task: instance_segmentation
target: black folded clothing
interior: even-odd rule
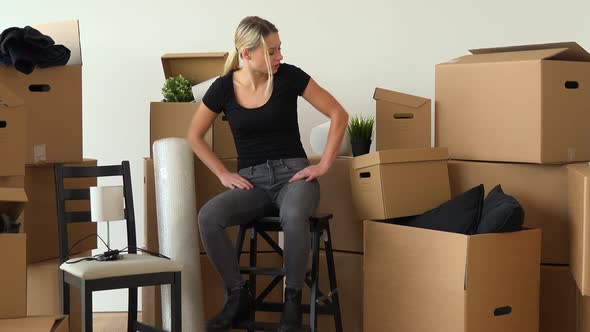
[[[7,65],[13,65],[15,69],[26,74],[30,74],[36,66],[43,68],[54,66],[66,65],[69,60],[71,53],[69,49],[62,45],[54,45],[54,40],[49,36],[43,34],[29,25],[24,28],[12,27],[5,30],[0,34],[0,63]]]

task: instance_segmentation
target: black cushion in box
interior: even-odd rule
[[[478,228],[482,213],[484,198],[484,186],[481,184],[473,188],[433,209],[411,219],[405,224],[408,226],[466,234],[474,234]]]
[[[485,199],[481,219],[476,233],[485,233],[508,232],[517,231],[521,229],[524,222],[525,211],[514,197],[506,194],[502,190],[501,185],[498,185],[490,191]]]

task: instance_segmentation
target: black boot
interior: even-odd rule
[[[245,286],[239,289],[231,291],[227,297],[221,312],[217,314],[214,318],[207,322],[207,332],[218,332],[227,331],[235,324],[249,319],[250,313],[252,309],[252,296],[247,286]]]
[[[277,332],[306,332],[309,330],[303,328],[302,323],[301,301],[302,297],[302,291],[288,288],[285,288],[284,297],[284,306],[281,318],[280,326]]]

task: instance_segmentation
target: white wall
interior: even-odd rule
[[[300,0],[296,1],[182,1],[114,0],[92,1],[57,0],[49,1],[15,1],[5,4],[0,12],[0,28],[73,19],[80,19],[83,66],[84,157],[99,159],[99,164],[117,163],[124,159],[131,160],[139,245],[143,243],[143,157],[149,155],[149,102],[161,99],[160,91],[163,81],[160,57],[163,53],[185,52],[226,51],[232,48],[234,30],[241,18],[248,15],[258,15],[269,19],[279,28],[284,50],[285,61],[301,67],[335,96],[349,113],[374,113],[373,90],[376,86],[434,98],[434,64],[466,54],[469,48],[574,40],[590,50],[590,2],[586,0],[549,1],[545,0],[447,1],[426,0],[400,1],[385,0],[341,1]],[[324,117],[302,100],[300,104],[300,123],[303,141],[307,149],[310,128],[324,121]],[[117,292],[95,297],[95,311],[126,310],[126,293]],[[112,225],[111,240],[115,247],[124,247],[123,227]],[[102,237],[106,234],[103,226],[100,231]]]

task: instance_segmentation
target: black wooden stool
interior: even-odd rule
[[[302,313],[309,313],[309,319],[311,332],[317,332],[317,314],[333,315],[337,332],[342,332],[341,314],[336,281],[336,277],[329,224],[332,214],[317,214],[309,218],[312,243],[312,269],[306,273],[305,282],[311,291],[310,305],[302,304]],[[248,284],[252,294],[256,295],[256,275],[263,275],[275,276],[274,278],[255,300],[252,314],[249,322],[233,327],[237,329],[245,329],[249,331],[275,331],[278,327],[279,323],[255,322],[255,311],[272,312],[282,312],[283,303],[268,302],[264,300],[286,275],[284,268],[282,269],[263,267],[257,267],[257,237],[258,233],[282,258],[283,250],[266,232],[282,232],[279,217],[272,216],[259,219],[250,224],[241,226],[239,231],[236,248],[239,262],[247,228],[251,230],[250,237],[250,262],[248,267],[240,267],[240,273],[249,275]],[[329,292],[325,294],[318,288],[319,268],[320,236],[323,237],[330,288]]]

